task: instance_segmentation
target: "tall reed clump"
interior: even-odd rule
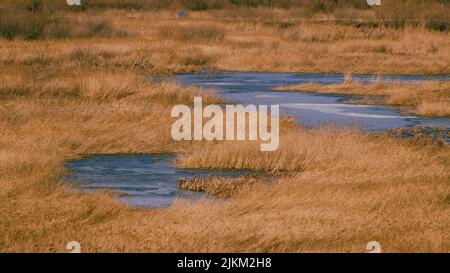
[[[209,194],[218,196],[223,197],[231,197],[246,193],[257,188],[257,187],[262,186],[267,182],[265,178],[260,176],[254,176],[248,175],[235,178],[213,177],[203,179],[194,177],[195,178],[186,179],[182,178],[178,179],[178,189],[183,190],[196,191],[200,191],[205,192]]]

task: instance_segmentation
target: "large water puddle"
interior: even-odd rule
[[[355,126],[366,129],[371,132],[378,133],[395,128],[434,127],[450,128],[450,118],[427,118],[401,114],[399,108],[381,105],[360,105],[346,104],[342,101],[352,97],[347,95],[339,95],[317,94],[294,92],[284,92],[272,91],[273,87],[295,85],[313,82],[320,84],[338,84],[344,82],[344,74],[306,74],[284,73],[258,73],[225,72],[217,74],[180,74],[173,76],[172,80],[178,81],[183,84],[215,89],[222,98],[241,104],[280,104],[280,114],[296,117],[298,122],[309,127],[321,126],[325,124],[333,124],[337,126]],[[352,79],[367,83],[376,80],[405,82],[431,80],[450,80],[450,76],[414,76],[410,75],[392,76],[352,75]]]
[[[204,178],[216,176],[227,177],[237,177],[251,173],[247,171],[227,170],[196,170],[176,168],[173,163],[175,157],[172,155],[98,155],[90,158],[68,162],[67,166],[70,171],[67,179],[76,183],[84,190],[89,191],[108,190],[119,194],[118,199],[122,202],[134,207],[154,208],[167,207],[171,205],[176,199],[187,201],[193,201],[204,196],[202,193],[196,192],[178,190],[177,178]]]

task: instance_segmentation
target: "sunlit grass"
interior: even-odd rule
[[[66,242],[75,240],[81,242],[83,251],[148,251],[152,252],[227,251],[346,251],[363,252],[368,241],[381,241],[384,251],[400,251],[448,252],[450,222],[449,147],[395,140],[384,136],[374,136],[352,129],[338,130],[334,128],[305,129],[286,119],[281,122],[280,148],[275,152],[261,153],[256,143],[238,142],[213,143],[203,142],[175,142],[170,135],[170,111],[174,104],[192,104],[193,96],[202,95],[204,103],[221,103],[216,95],[205,90],[168,83],[153,83],[148,78],[178,72],[224,69],[247,71],[402,73],[449,73],[448,58],[449,54],[448,33],[428,31],[424,28],[359,28],[354,26],[294,21],[296,10],[241,9],[237,13],[226,9],[188,14],[190,18],[178,19],[173,11],[154,12],[105,10],[95,15],[132,35],[67,36],[63,39],[48,39],[27,40],[19,35],[12,40],[0,39],[0,251],[65,251]],[[248,178],[189,181],[184,187],[232,198],[202,201],[194,204],[178,202],[168,209],[133,209],[120,204],[106,193],[88,194],[75,191],[65,179],[65,161],[99,153],[176,153],[178,166],[193,168],[228,168],[258,170],[274,175],[268,184]],[[368,93],[377,90],[385,96],[391,95],[392,103],[414,105],[418,114],[441,115],[447,110],[445,85],[435,83],[428,85],[368,86]],[[283,19],[292,19],[293,25],[283,23]],[[70,14],[79,19],[86,14]],[[182,32],[191,28],[190,37]],[[108,4],[121,5],[116,0]]]

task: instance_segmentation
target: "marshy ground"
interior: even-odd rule
[[[188,17],[178,18],[179,5],[173,4],[158,10],[136,6],[132,7],[111,0],[102,6],[76,10],[29,6],[32,1],[19,1],[24,7],[8,1],[0,5],[0,204],[0,251],[65,251],[66,242],[75,240],[81,242],[83,251],[146,251],[157,252],[238,251],[279,252],[316,251],[363,252],[368,241],[379,241],[386,252],[450,252],[450,149],[446,146],[370,134],[364,131],[332,128],[308,129],[287,118],[282,120],[279,150],[269,153],[260,152],[258,143],[223,142],[219,143],[191,142],[174,142],[170,135],[170,111],[174,104],[191,104],[195,95],[202,95],[204,104],[223,101],[212,90],[148,81],[150,77],[203,70],[339,73],[404,74],[450,74],[449,33],[427,21],[422,24],[380,24],[373,25],[343,24],[328,19],[346,10],[348,19],[363,14],[375,20],[377,15],[370,10],[336,8],[332,11],[320,10],[307,17],[302,8],[228,7],[187,12]],[[244,169],[286,174],[277,177],[269,184],[249,179],[249,184],[239,180],[241,187],[229,189],[230,181],[186,181],[186,188],[201,188],[212,193],[226,191],[227,199],[186,204],[177,202],[165,209],[138,209],[125,206],[107,193],[89,194],[75,191],[65,179],[65,163],[89,154],[132,154],[175,153],[178,157],[176,165],[188,168]],[[400,100],[424,115],[448,115],[448,83],[424,85],[369,87],[357,88],[355,92],[373,93],[365,89],[376,90],[388,100]],[[445,13],[449,7],[437,4],[436,13]],[[337,93],[348,88],[336,86]]]
[[[435,81],[408,83],[376,81],[370,84],[366,84],[356,81],[352,81],[350,74],[342,84],[322,85],[311,83],[302,85],[278,87],[273,90],[279,91],[291,91],[306,92],[328,94],[340,94],[359,95],[364,97],[361,99],[354,100],[349,100],[350,103],[375,104],[387,104],[397,106],[401,106],[405,109],[418,115],[428,117],[446,117],[450,116],[450,83],[447,81]]]

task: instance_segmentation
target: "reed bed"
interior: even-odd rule
[[[203,103],[221,103],[219,99],[208,91],[169,83],[154,83],[148,78],[179,72],[197,72],[204,69],[217,70],[364,73],[450,73],[448,34],[444,31],[430,31],[426,26],[372,27],[341,24],[331,20],[298,20],[297,9],[246,7],[235,12],[225,9],[188,12],[187,18],[177,18],[178,6],[171,10],[144,10],[122,1],[97,1],[95,18],[108,20],[114,29],[121,29],[133,35],[68,36],[63,39],[28,39],[17,34],[13,39],[0,38],[0,208],[0,252],[66,252],[67,241],[80,241],[83,252],[250,252],[363,252],[368,241],[380,241],[384,252],[450,252],[450,228],[450,153],[448,146],[399,140],[384,136],[370,136],[353,128],[342,130],[327,128],[312,130],[300,127],[291,121],[283,120],[281,126],[281,142],[278,151],[263,154],[256,143],[234,142],[175,142],[170,136],[170,111],[174,104],[191,104],[194,96],[203,95]],[[231,198],[212,201],[207,199],[196,203],[177,202],[167,209],[136,209],[120,204],[108,193],[89,194],[76,191],[64,178],[66,161],[88,155],[116,153],[174,153],[178,155],[177,164],[183,167],[251,169],[278,174],[270,184],[245,187],[251,179],[241,179],[243,188],[231,181],[193,183],[190,187],[227,195]],[[206,37],[184,39],[176,32],[192,26],[201,31],[207,25],[211,31]],[[11,3],[24,4],[24,12],[45,13],[52,3],[28,11],[30,1],[7,1],[0,6],[1,17]],[[65,16],[84,19],[85,10],[57,10]],[[437,107],[433,99],[416,108],[428,113],[427,107],[446,110],[446,104]],[[326,10],[313,15],[320,19],[331,15]],[[401,99],[412,95],[401,90]],[[418,90],[429,88],[413,85]]]

